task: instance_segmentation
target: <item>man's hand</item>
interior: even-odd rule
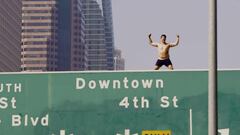
[[[151,33],[147,36],[150,38],[151,38]]]
[[[153,41],[152,41],[151,37],[151,32],[148,36],[150,46],[151,45]]]

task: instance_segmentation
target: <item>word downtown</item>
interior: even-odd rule
[[[124,77],[124,78],[116,80],[105,80],[107,79],[101,80],[87,80],[83,78],[76,78],[76,88],[77,90],[86,89],[100,89],[104,90],[109,89],[133,89],[142,88],[146,89],[157,88],[162,89],[164,86],[164,81],[161,79],[142,79],[138,80],[134,79],[135,80],[130,80],[126,77]]]

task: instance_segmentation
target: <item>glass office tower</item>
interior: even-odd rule
[[[105,38],[105,34],[104,19],[101,5],[102,5],[101,1],[99,4],[96,0],[84,0],[84,7],[85,25],[86,43],[88,54],[88,70],[106,70],[107,66],[107,61],[106,56],[107,58],[106,51]]]
[[[107,63],[107,69],[109,70],[113,70],[114,68],[114,38],[113,27],[112,10],[112,5],[111,0],[102,0],[103,10],[102,8],[103,12],[104,19],[105,35],[105,43],[106,47]]]
[[[58,35],[57,38],[58,54],[57,58],[58,58],[57,66],[58,66],[57,70],[60,71],[67,71],[86,70],[87,68],[87,53],[85,41],[85,20],[82,9],[83,3],[82,5],[82,0],[59,0],[58,6],[58,20],[57,31]]]
[[[83,0],[84,6],[85,23],[86,43],[88,51],[88,70],[113,70],[114,68],[113,49],[114,51],[113,33],[112,20],[112,16],[111,1],[109,0]]]

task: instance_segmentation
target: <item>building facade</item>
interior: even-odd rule
[[[57,67],[58,65],[58,71],[67,71],[86,70],[87,68],[87,53],[85,41],[85,19],[83,13],[83,9],[82,11],[83,5],[82,0],[58,0],[58,23],[57,28],[58,28],[57,32],[58,34],[57,38],[58,42],[57,44],[58,48],[58,62]]]
[[[85,26],[86,38],[86,43],[88,51],[88,70],[113,70],[114,68],[114,61],[113,57],[114,49],[113,28],[112,15],[112,11],[111,0],[83,0],[84,6],[85,23],[86,27]]]
[[[85,25],[86,43],[88,54],[88,70],[106,70],[107,68],[107,59],[105,39],[105,35],[104,18],[102,8],[102,3],[101,1],[91,0],[83,0],[84,6],[83,10],[84,10],[85,21]]]
[[[107,57],[107,70],[114,70],[114,38],[113,27],[112,10],[112,5],[111,0],[102,0],[103,10],[102,8],[103,12],[104,20],[105,36],[106,53]]]
[[[0,48],[1,46],[0,53],[0,72],[17,72],[21,70],[20,67],[21,63],[20,59],[21,51],[21,46],[20,48],[21,42],[21,0],[1,0],[0,3]]]
[[[122,54],[121,50],[117,49],[115,49],[114,52],[114,70],[125,70],[125,61],[123,57],[122,58]]]
[[[83,13],[83,4],[82,0],[72,0],[72,7],[71,5],[72,15],[71,13],[72,18],[71,29],[72,29],[71,34],[72,35],[71,42],[72,45],[71,50],[71,64],[70,69],[71,71],[82,70],[87,70],[88,65],[87,60],[88,62],[87,56],[88,54],[86,45],[85,34],[85,17]]]
[[[22,64],[21,65],[22,71],[53,71],[57,70],[57,53],[58,49],[57,42],[58,44],[57,37],[57,33],[58,29],[57,26],[58,22],[57,17],[58,19],[57,8],[57,0],[22,0],[22,43],[21,47],[22,49],[21,56],[21,60]]]
[[[82,4],[81,0],[23,0],[22,12],[22,65],[21,67],[23,71],[63,71],[82,70],[86,70],[87,66],[87,59],[85,51],[84,26],[84,18],[82,10]]]
[[[88,70],[114,70],[114,60],[113,56],[114,50],[111,3],[111,0],[22,0],[23,4],[22,9],[22,46],[21,60],[22,64],[21,67],[23,71],[65,71]]]

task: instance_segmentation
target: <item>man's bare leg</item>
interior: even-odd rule
[[[173,65],[169,65],[168,68],[169,70],[173,70]]]
[[[154,70],[159,70],[160,68],[160,66],[155,66]]]

